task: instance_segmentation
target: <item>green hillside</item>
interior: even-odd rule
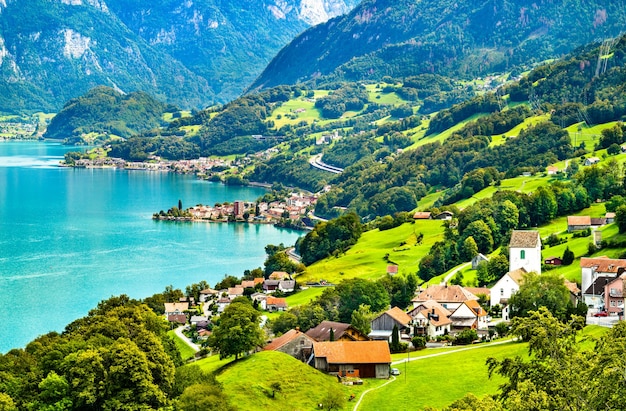
[[[261,409],[297,410],[310,409],[315,409],[319,403],[324,404],[328,393],[337,392],[346,402],[351,394],[358,395],[365,390],[381,385],[385,380],[365,380],[365,384],[358,386],[347,386],[337,383],[337,378],[324,374],[286,354],[272,351],[265,351],[251,355],[217,370],[217,380],[222,384],[224,392],[232,404],[239,410],[248,410],[255,411]],[[280,383],[281,390],[272,398],[272,391],[271,387],[273,383]]]
[[[412,1],[366,0],[346,15],[310,29],[298,36],[275,57],[262,74],[252,85],[254,89],[315,79],[318,83],[320,74],[335,80],[381,80],[383,76],[402,77],[431,72],[456,77],[473,78],[562,55],[579,46],[600,38],[616,36],[623,30],[621,22],[624,10],[621,5],[597,1],[587,2],[541,2],[529,7],[527,2],[520,0],[509,0],[496,4],[485,1],[468,1],[462,2],[431,0],[416,3]]]
[[[85,135],[92,133],[99,135],[109,135],[127,137],[160,126],[163,113],[167,108],[165,104],[158,101],[146,93],[138,92],[125,95],[111,88],[105,87],[97,87],[80,97],[70,100],[63,108],[51,121],[43,137],[45,138],[66,140],[79,143]]]

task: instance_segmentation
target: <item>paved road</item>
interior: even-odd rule
[[[190,347],[196,352],[200,351],[200,348],[189,339],[183,333],[184,326],[181,326],[175,329],[175,331],[176,335]]]
[[[314,167],[324,171],[326,171],[337,174],[341,174],[344,170],[344,169],[330,165],[327,164],[322,162],[322,158],[323,154],[317,154],[309,159],[309,163]]]
[[[447,275],[446,275],[442,281],[442,285],[449,283],[449,282],[453,277],[455,275],[460,271],[471,265],[471,261],[460,266],[456,269],[452,271]]]

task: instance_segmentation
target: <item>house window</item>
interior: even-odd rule
[[[610,305],[611,307],[615,307],[616,305],[616,301],[612,300],[611,302],[610,300]]]
[[[520,259],[525,259],[525,250],[521,250],[520,253]]]
[[[501,296],[505,295],[504,294],[504,289],[502,288],[501,287],[500,292]]]

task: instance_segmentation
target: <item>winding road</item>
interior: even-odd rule
[[[337,174],[341,174],[344,170],[344,169],[323,163],[322,160],[323,154],[317,154],[309,159],[309,162],[312,166],[321,170]]]

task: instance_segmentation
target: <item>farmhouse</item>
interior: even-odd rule
[[[452,313],[433,300],[429,300],[419,305],[407,313],[413,318],[412,324],[414,325],[417,336],[418,335],[433,337],[444,335],[450,333],[452,321],[448,318]]]
[[[458,332],[468,329],[483,330],[487,330],[487,313],[476,300],[467,300],[460,305],[450,316],[449,318],[452,322],[452,332]]]
[[[600,158],[596,157],[590,157],[586,159],[585,160],[584,165],[586,166],[590,166],[596,164],[600,162]]]
[[[303,362],[309,358],[312,352],[314,340],[298,329],[292,329],[281,336],[271,341],[268,345],[264,347],[264,351],[279,351],[289,355]]]
[[[415,212],[413,216],[414,219],[417,220],[430,219],[431,217],[431,213],[429,212]]]
[[[333,342],[313,342],[314,365],[316,369],[335,375],[342,376],[348,376],[364,378],[389,378],[391,359],[389,348],[389,344],[385,341],[337,341]]]
[[[410,334],[409,326],[412,320],[410,316],[398,307],[393,307],[372,320],[371,325],[371,333],[367,336],[378,341],[380,339],[390,340],[395,325],[401,334],[404,330],[408,334]]]
[[[478,267],[480,263],[489,261],[489,258],[482,254],[483,253],[478,253],[471,261],[471,265],[473,270],[476,270]]]
[[[562,265],[562,259],[558,257],[554,256],[545,259],[544,263],[547,265],[551,265],[558,266]]]

